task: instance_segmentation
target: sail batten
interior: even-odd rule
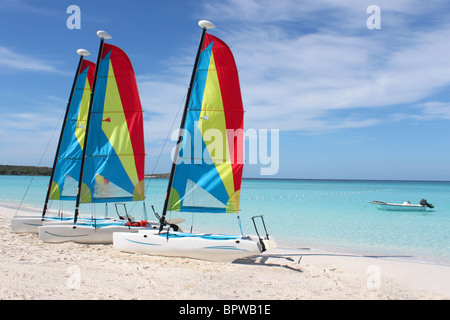
[[[190,98],[186,114],[181,150],[178,156],[178,162],[175,168],[172,186],[169,196],[169,202],[168,210],[176,211],[224,213],[237,213],[239,209],[239,201],[243,162],[243,149],[243,108],[236,65],[231,51],[223,41],[216,37],[206,34],[202,50],[200,55]]]

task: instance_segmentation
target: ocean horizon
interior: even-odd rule
[[[184,214],[173,211],[168,217],[182,217],[187,220],[180,227],[188,232],[228,233],[239,234],[242,229],[245,234],[256,234],[251,218],[263,214],[268,233],[274,237],[280,247],[320,249],[326,251],[369,256],[389,257],[393,259],[406,259],[450,265],[450,181],[384,180],[342,179],[324,179],[244,178],[242,182],[240,212],[241,228],[235,214]],[[0,176],[0,202],[42,208],[49,180],[48,176]],[[162,210],[168,178],[146,179],[145,207],[148,220],[155,220],[151,206],[158,212]],[[417,205],[421,199],[425,199],[436,207],[423,212],[400,212],[379,210],[370,202],[375,200],[396,203],[407,201]],[[51,201],[50,207],[71,212],[73,204],[61,201]],[[129,204],[129,213],[137,219],[141,219],[145,217],[140,205]],[[95,213],[102,216],[105,210],[98,208]]]

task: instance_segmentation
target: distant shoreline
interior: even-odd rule
[[[144,176],[145,178],[154,179],[168,179],[170,175],[169,173],[164,173],[160,174],[145,174]]]
[[[0,175],[4,175],[27,176],[50,176],[53,168],[47,167],[30,166],[10,165],[0,165]],[[169,178],[170,173],[162,173],[158,174],[144,174],[145,178],[162,179]]]
[[[308,181],[352,181],[365,182],[363,181],[372,182],[382,182],[386,181],[391,182],[439,182],[446,183],[450,181],[446,180],[417,180],[413,179],[409,180],[399,179],[401,180],[373,179],[341,179],[331,178],[327,179],[321,178],[293,178],[271,177],[243,177],[243,180],[278,180],[287,181],[291,180],[293,181],[297,180]],[[0,165],[0,175],[32,176],[50,176],[51,174],[52,168],[48,167],[28,166],[11,165]],[[155,174],[145,174],[144,177],[150,179],[168,179],[171,173],[157,173]]]
[[[52,168],[46,167],[28,166],[8,165],[0,165],[0,175],[10,175],[27,176],[31,175],[46,176],[50,176],[52,171]]]

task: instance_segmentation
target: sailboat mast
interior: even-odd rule
[[[79,208],[81,200],[81,193],[82,187],[85,162],[89,132],[90,122],[95,93],[95,89],[97,81],[99,67],[102,53],[103,49],[104,39],[109,39],[112,37],[104,31],[98,31],[97,34],[101,39],[98,54],[95,70],[92,89],[91,93],[89,106],[87,120],[86,124],[85,137],[83,145],[83,149],[81,163],[80,175],[78,183],[77,195],[75,209],[74,220],[74,224],[76,223],[79,213]]]
[[[190,100],[193,85],[197,68],[206,33],[207,30],[216,27],[210,22],[205,20],[201,20],[198,24],[202,28],[202,32],[197,52],[189,85],[185,105],[180,126],[180,132],[179,134],[173,161],[169,178],[169,181],[162,213],[162,216],[160,220],[160,227],[159,232],[161,232],[163,227],[165,224],[165,218],[167,211],[170,193],[172,187],[175,170],[179,152],[180,150],[182,135],[182,130],[185,124],[186,117]]]
[[[75,90],[76,84],[82,64],[84,56],[90,55],[90,52],[84,49],[78,49],[77,52],[80,56],[78,66],[75,75],[69,98],[66,109],[64,118],[60,135],[55,156],[53,164],[49,183],[47,193],[45,198],[45,202],[42,214],[43,219],[47,211],[49,198],[50,196],[55,170],[62,141],[69,112],[72,101],[73,95]]]

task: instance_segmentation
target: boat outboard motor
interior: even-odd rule
[[[434,205],[429,203],[424,199],[421,199],[420,204],[420,205],[425,206],[429,208],[434,208]]]

